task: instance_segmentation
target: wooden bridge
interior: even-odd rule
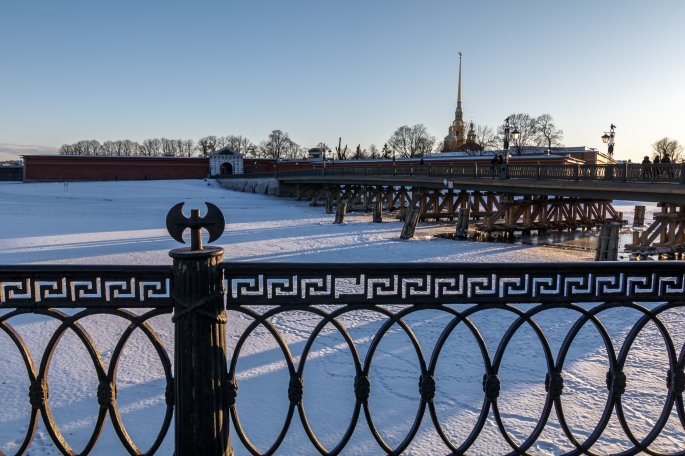
[[[447,189],[450,181],[454,189],[522,195],[541,195],[563,197],[588,198],[600,200],[624,200],[685,205],[685,169],[680,165],[653,165],[646,171],[641,164],[626,164],[612,165],[530,165],[526,164],[482,167],[475,164],[447,166],[369,166],[339,167],[282,173],[275,177],[284,185],[377,185],[393,187],[418,187],[428,189]]]
[[[479,231],[489,232],[498,231],[510,233],[534,230],[592,228],[608,222],[624,222],[622,215],[612,207],[612,200],[621,200],[659,203],[662,210],[642,236],[638,233],[634,241],[636,245],[645,247],[657,243],[673,246],[685,244],[685,165],[652,165],[647,168],[640,164],[623,163],[612,165],[570,165],[518,164],[483,166],[472,164],[441,166],[358,166],[338,166],[270,175],[300,199],[310,199],[313,205],[329,202],[327,208],[346,199],[349,210],[371,210],[378,201],[386,211],[401,210],[415,206],[419,209],[419,219],[455,219],[459,209],[468,210]]]

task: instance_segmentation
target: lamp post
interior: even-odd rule
[[[325,175],[326,165],[326,149],[324,146],[322,149],[322,159],[323,157],[322,166],[322,175],[326,176]]]
[[[504,131],[504,145],[505,163],[508,163],[510,154],[509,149],[509,142],[510,138],[515,141],[520,137],[520,133],[515,127],[511,131],[510,121],[510,117],[505,118]]]
[[[602,138],[603,143],[608,144],[608,154],[611,158],[613,156],[614,148],[615,140],[614,142],[615,134],[615,130],[616,126],[613,124],[610,125],[610,130],[609,132],[605,132]]]

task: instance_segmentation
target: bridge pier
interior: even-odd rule
[[[640,253],[664,253],[664,250],[680,252],[685,251],[685,205],[680,205],[664,203],[658,203],[661,211],[654,214],[654,221],[645,231],[633,233],[633,244],[626,245],[626,249],[632,251]]]
[[[420,186],[413,187],[371,184],[309,185],[298,185],[298,197],[311,199],[311,205],[318,205],[321,200],[325,201],[327,214],[332,210],[329,200],[336,201],[338,208],[343,200],[347,202],[347,211],[362,211],[369,212],[379,204],[382,210],[393,211],[399,209],[399,218],[406,221],[409,208],[416,207],[418,221],[446,219],[452,221],[459,218],[459,211],[463,209],[476,224],[476,230],[485,233],[496,233],[511,238],[517,233],[530,234],[533,230],[540,234],[550,230],[592,229],[607,223],[622,222],[622,214],[614,209],[610,201],[600,199],[523,194],[512,192],[499,192],[445,188],[435,188]],[[662,243],[685,243],[685,206],[679,206],[678,211],[670,207],[665,207],[657,222],[645,232],[645,238],[639,241],[651,244],[658,236]],[[460,218],[460,229],[462,233],[468,228]]]
[[[533,229],[540,233],[550,229],[558,230],[583,228],[590,229],[609,222],[618,222],[623,223],[621,216],[613,207],[609,201],[596,200],[579,198],[564,198],[558,197],[550,200],[547,196],[518,196],[510,194],[501,194],[499,201],[499,208],[477,225],[477,230],[485,232],[492,232],[497,231],[511,233],[519,231],[523,233],[530,233]]]

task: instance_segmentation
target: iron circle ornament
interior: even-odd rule
[[[281,313],[282,309],[277,307],[262,314],[248,308],[233,309],[251,318],[254,320],[247,326],[236,343],[234,350],[230,359],[227,376],[229,385],[233,389],[232,400],[229,404],[229,410],[236,434],[247,450],[254,455],[271,455],[275,453],[283,442],[292,423],[296,407],[301,400],[290,400],[289,402],[284,422],[277,436],[268,449],[261,452],[249,438],[240,420],[237,405],[237,398],[238,384],[236,376],[237,366],[241,351],[249,337],[258,327],[262,326],[276,342],[283,356],[289,376],[290,386],[302,380],[297,375],[294,361],[287,344],[280,332],[268,320],[271,316]],[[296,306],[289,310],[297,310]]]
[[[359,354],[352,336],[337,318],[354,311],[346,307],[339,308],[329,313],[317,308],[311,307],[304,310],[323,317],[307,339],[301,355],[301,360],[298,366],[298,378],[304,378],[304,371],[307,360],[314,343],[326,326],[330,324],[343,338],[352,358],[355,374],[355,383],[354,387],[356,399],[349,423],[338,443],[330,450],[326,449],[322,443],[317,437],[307,417],[303,400],[297,405],[302,425],[311,442],[321,454],[327,455],[332,454],[340,454],[348,443],[356,428],[361,411],[362,403],[368,400],[369,387],[368,377],[364,376],[362,370],[362,365]],[[365,385],[365,393],[358,393],[361,378]],[[366,396],[362,401],[359,395]]]

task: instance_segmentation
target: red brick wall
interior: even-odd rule
[[[45,155],[23,156],[25,169],[24,181],[60,181],[64,180],[77,181],[136,180],[185,179],[198,179],[207,177],[209,173],[209,159],[204,157],[181,158],[177,157],[107,157],[85,156]]]

